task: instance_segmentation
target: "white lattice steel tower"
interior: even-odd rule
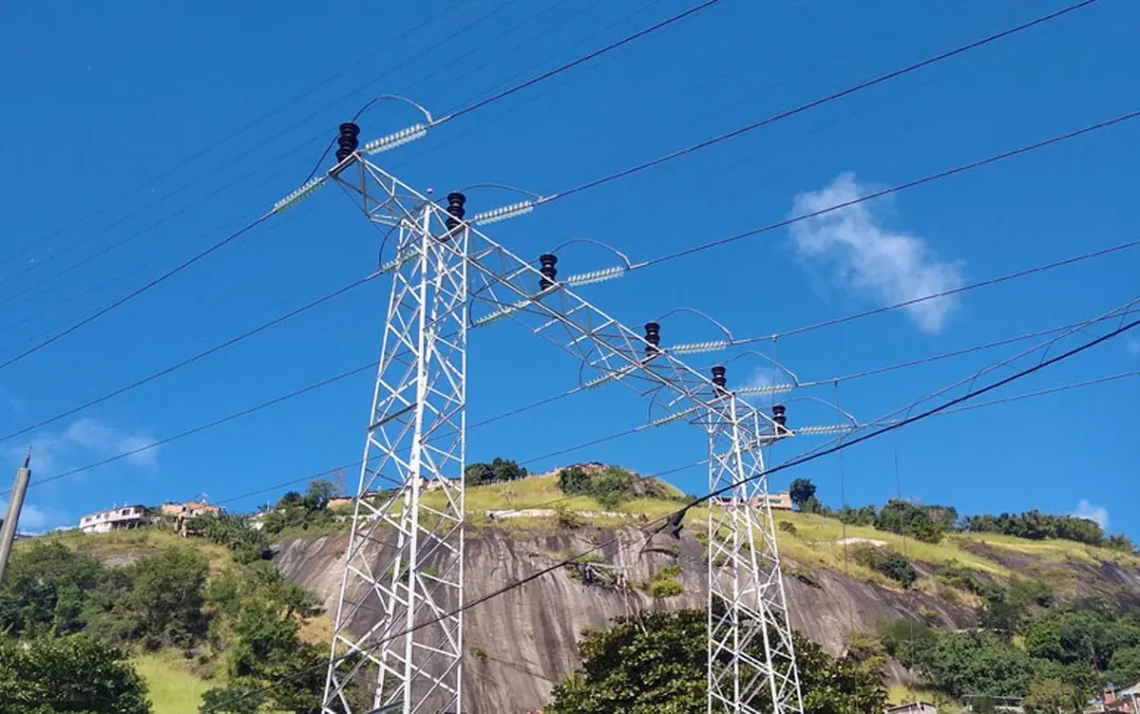
[[[384,327],[384,336],[334,633],[324,706],[326,712],[388,711],[410,713],[458,712],[462,698],[462,611],[463,598],[465,409],[467,316],[467,226],[462,221],[464,196],[452,193],[446,213],[421,196],[405,193],[397,182],[373,172],[368,164],[354,160],[356,127],[343,126],[338,167],[330,175],[354,196],[369,219],[396,237],[391,292]],[[369,496],[375,491],[396,487],[395,495],[376,502]]]
[[[764,470],[762,448],[788,433],[783,406],[774,406],[774,426],[761,422],[755,410],[742,410],[737,396],[723,389],[726,383],[723,367],[714,367],[713,381],[724,393],[709,412],[709,492],[732,489],[710,504],[708,520],[708,712],[713,713],[751,714],[803,712],[803,707],[775,534]]]
[[[781,407],[769,417],[727,389],[724,367],[715,368],[711,377],[689,367],[675,355],[705,349],[710,343],[669,348],[660,345],[660,325],[650,322],[636,332],[576,295],[571,287],[623,276],[622,266],[558,278],[556,254],[541,255],[537,269],[486,236],[476,226],[533,210],[536,202],[526,201],[464,218],[464,196],[452,193],[443,208],[371,162],[366,155],[397,146],[427,132],[422,124],[372,142],[359,151],[355,124],[342,125],[336,168],[307,183],[278,205],[295,203],[326,183],[338,183],[355,199],[371,222],[395,237],[394,257],[380,267],[394,280],[384,328],[384,340],[335,627],[323,709],[326,714],[459,712],[462,701],[462,640],[466,331],[510,319],[578,358],[581,389],[621,383],[649,399],[652,427],[688,420],[709,434],[710,488],[733,486],[731,496],[709,505],[709,713],[801,712],[802,706],[766,484],[763,474],[762,446],[791,435]],[[369,494],[395,485],[396,495],[377,504]],[[685,514],[683,509],[671,523],[676,532]]]

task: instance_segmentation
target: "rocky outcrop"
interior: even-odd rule
[[[607,563],[632,587],[614,588],[585,585],[567,571],[556,572],[470,609],[465,615],[464,646],[472,655],[465,666],[465,711],[474,714],[522,714],[548,704],[551,689],[578,666],[576,642],[584,627],[604,628],[611,618],[644,612],[704,606],[706,602],[706,568],[703,545],[687,534],[674,546],[671,540],[648,550],[642,532],[632,529],[597,533],[597,542],[618,541],[602,551]],[[849,631],[873,627],[879,620],[937,614],[952,628],[971,625],[971,612],[917,591],[903,592],[847,578],[829,570],[808,570],[790,562],[785,588],[793,626],[837,655],[842,651]],[[523,538],[494,530],[484,530],[468,538],[466,548],[467,599],[471,601],[524,578],[572,553],[595,544],[583,531],[566,530]],[[279,545],[275,558],[286,578],[319,595],[332,616],[340,590],[347,534],[311,539],[292,539]],[[636,588],[664,566],[681,565],[681,594],[656,600]],[[371,624],[362,612],[349,628],[362,632]]]

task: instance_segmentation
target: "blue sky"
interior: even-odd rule
[[[377,92],[404,93],[439,115],[634,31],[693,3],[505,2],[340,3],[337,9],[298,3],[158,4],[127,1],[109,5],[8,4],[0,21],[4,210],[0,217],[0,357],[91,312],[218,239],[299,185],[339,123]],[[592,237],[641,260],[781,219],[800,209],[906,180],[1137,109],[1140,6],[1103,0],[1042,27],[488,230],[516,253],[530,258],[573,237]],[[758,3],[724,0],[680,24],[436,130],[428,137],[379,158],[411,185],[441,192],[478,182],[502,182],[547,194],[643,161],[1061,7],[1061,3]],[[580,291],[631,326],[681,306],[707,311],[740,336],[777,332],[1136,238],[1134,211],[1139,128],[1129,123],[798,227],[756,237]],[[328,190],[100,320],[0,373],[0,429],[6,434],[154,371],[362,276],[376,264],[377,235],[342,196]],[[799,474],[817,481],[823,501],[839,506],[841,473],[848,503],[880,503],[896,493],[893,455],[898,454],[902,495],[972,511],[1084,509],[1109,520],[1109,529],[1140,537],[1130,506],[1138,498],[1137,379],[939,418],[774,477],[777,488]],[[35,478],[43,478],[160,439],[362,364],[378,353],[388,283],[379,281],[183,370],[29,435],[0,444],[11,470],[33,440]],[[363,374],[219,428],[29,491],[24,528],[45,530],[114,503],[228,497],[350,461],[360,454],[374,377]],[[780,340],[776,358],[803,379],[821,380],[1102,314],[1134,297],[1140,254],[1127,252],[941,301]],[[575,365],[546,343],[503,323],[470,335],[469,419],[474,422],[574,386]],[[613,387],[470,431],[470,460],[500,455],[521,460],[637,425],[645,406]],[[1015,351],[1007,348],[800,393],[832,401],[867,421]],[[577,458],[619,462],[648,474],[698,460],[706,448],[700,430],[680,424],[528,465],[542,471]],[[1140,342],[1126,336],[1008,388],[996,397],[1140,368]],[[361,120],[366,139],[417,121],[407,106],[381,103]],[[664,321],[664,344],[718,337],[709,325],[684,314]],[[834,423],[835,415],[807,398],[788,401],[791,424]],[[567,273],[610,265],[604,252],[579,245],[559,265]],[[746,355],[729,364],[734,385],[765,377],[764,362]],[[669,477],[688,493],[704,491],[706,475],[696,468]],[[467,207],[474,212],[515,199],[475,190]],[[820,443],[804,438],[775,448],[775,462]]]

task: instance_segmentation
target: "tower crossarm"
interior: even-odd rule
[[[621,382],[644,394],[653,394],[656,412],[650,420],[663,419],[683,411],[705,416],[726,393],[707,376],[697,371],[663,346],[651,344],[640,331],[629,328],[558,281],[553,265],[538,267],[511,252],[475,227],[465,223],[468,239],[466,260],[469,264],[469,324],[472,330],[508,318],[580,360],[580,386],[591,388]],[[433,224],[442,225],[450,217],[445,209],[362,156],[335,177],[356,201],[370,221],[382,226],[396,226],[400,220],[415,220],[417,210],[425,206],[436,215]],[[740,400],[738,419],[762,425],[761,438],[772,440],[792,435],[792,431],[776,424],[770,416]],[[386,264],[393,267],[416,253],[412,246],[395,246],[394,255]],[[707,431],[702,416],[695,419]]]

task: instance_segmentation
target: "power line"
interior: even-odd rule
[[[1136,320],[1109,333],[1021,371],[901,421],[847,441],[830,448],[784,462],[764,471],[690,501],[672,514],[655,519],[643,527],[643,532],[656,525],[663,527],[673,518],[720,495],[730,492],[741,484],[767,477],[775,473],[810,462],[929,417],[1074,356],[1140,325],[1140,320]],[[350,652],[332,660],[334,665],[362,654],[366,656],[383,644],[466,611],[521,587],[546,575],[577,563],[584,556],[618,543],[620,539],[615,537],[602,542],[588,546],[584,551],[512,582],[492,592],[468,602],[453,610],[407,628],[397,633],[379,639],[362,652]],[[262,688],[241,695],[246,696],[271,688],[291,678],[284,678]],[[291,676],[297,678],[317,669],[317,667]],[[682,468],[690,468],[699,462]]]
[[[986,158],[818,210],[802,214],[747,232],[633,265],[627,270],[634,270],[736,240],[746,236],[768,231],[849,207],[856,204],[1025,153],[1117,124],[1140,115],[1137,111]],[[1140,240],[1134,240],[1043,264],[947,290],[769,335],[727,340],[722,347],[742,345],[805,333],[929,301],[1020,278],[1140,246]],[[1,364],[1,369],[66,335],[143,291],[167,278],[225,244],[272,214],[270,213],[203,252],[134,293]],[[44,425],[133,388],[136,384],[72,409],[20,432],[0,437],[0,441]],[[576,393],[577,389],[521,408],[512,413],[519,413]],[[365,278],[320,299],[317,304],[371,279]],[[143,384],[178,368],[181,364],[145,379]],[[208,349],[207,354],[222,348]],[[497,420],[510,414],[492,418]],[[280,318],[270,323],[281,322]]]
[[[484,99],[475,102],[435,121],[431,125],[438,126],[507,97],[540,82],[558,75],[566,71],[621,47],[715,5],[719,0],[705,0],[705,2],[674,15],[646,28],[600,48],[578,58]],[[1093,2],[1096,0],[1085,0],[1085,2]]]
[[[385,45],[383,49],[376,51],[328,77],[275,108],[255,118],[236,130],[205,146],[166,169],[152,176],[129,193],[122,195],[120,201],[129,198],[134,192],[166,177],[204,156],[229,143],[269,118],[287,109],[306,97],[323,91],[328,84],[342,77],[371,59],[390,51],[390,45]],[[139,209],[92,234],[86,240],[97,237],[128,220],[197,184],[193,181],[167,193]],[[25,255],[30,250],[86,222],[102,211],[97,208],[45,237],[28,245],[15,256]],[[372,83],[392,74],[403,66],[429,53],[458,36],[456,32],[424,49],[401,64],[392,67],[368,82]],[[400,34],[400,38],[409,38],[429,24],[441,18],[445,18],[461,4],[462,0],[454,0],[444,11],[423,21]],[[261,143],[228,160],[229,165],[265,144]],[[82,243],[80,242],[42,262],[49,262]],[[301,124],[293,124],[271,138],[276,138]],[[466,23],[463,29],[467,30],[481,20]],[[299,123],[303,123],[317,116],[312,113]],[[368,83],[353,90],[363,89]],[[499,7],[490,14],[497,12]]]
[[[308,385],[258,404],[191,428],[173,435],[77,468],[71,469],[47,478],[40,479],[29,485],[34,486],[58,480],[133,456],[216,427],[282,403],[324,387],[338,382],[377,366],[377,362],[372,361],[320,381]]]
[[[844,89],[717,136],[657,158],[543,198],[535,203],[545,203],[596,187],[689,154],[847,96],[992,43],[1036,26],[1043,24],[1094,3],[1097,0],[1083,0],[1077,3],[1018,25],[890,72],[851,86]]]
[[[1020,270],[1014,272],[891,304],[830,319],[785,331],[735,340],[730,344],[738,345],[778,339],[800,334],[931,301],[994,285],[1115,253],[1140,246],[1140,240],[1134,240]]]
[[[372,274],[348,284],[246,331],[169,366],[128,384],[65,410],[55,415],[0,437],[1,442],[20,436],[128,392],[205,358],[319,306],[371,281],[377,274]]]
[[[272,211],[265,214],[202,251],[148,282],[75,323],[0,364],[0,370],[5,369],[83,327],[181,272],[187,268],[215,252],[265,221],[277,211]]]
[[[607,53],[640,38],[664,28],[714,4],[720,0],[707,0],[701,5],[668,18],[640,31],[560,66],[537,77],[528,80],[490,98],[482,100],[459,111],[442,118],[431,126],[435,126],[470,112],[562,73],[578,65]],[[56,280],[64,274],[95,260],[127,242],[159,226],[251,176],[262,169],[255,169],[207,195],[194,201],[175,212],[128,236],[77,262],[35,283],[36,287]],[[503,4],[479,20],[466,23],[447,38],[424,50],[410,59],[391,68],[378,77],[344,95],[334,102],[349,98],[353,94],[381,78],[391,75],[397,70],[431,51],[434,47],[447,42],[464,33],[468,33],[474,25],[505,8],[507,4]],[[197,179],[165,194],[157,200],[101,229],[84,240],[90,240],[103,235],[141,213],[198,184]],[[263,140],[249,147],[242,153],[230,160],[230,164],[247,156],[278,138],[292,129],[300,126],[319,115],[324,107]],[[36,263],[24,270],[21,274],[62,256],[83,242],[81,241],[73,244],[63,251],[51,255],[48,259]],[[320,165],[335,142],[335,137],[328,145],[306,180],[310,179],[317,173]],[[509,34],[534,20],[533,16],[502,35]],[[256,120],[237,132],[239,134],[266,118],[270,113]],[[296,150],[292,149],[279,156],[277,160],[294,155]],[[374,102],[375,99],[368,101],[357,113],[357,117]],[[208,152],[220,144],[216,144],[197,154],[193,158]],[[14,294],[2,302],[7,302],[18,294]],[[155,181],[166,173],[150,180]]]
[[[979,168],[1056,144],[1136,118],[1140,115],[1138,110],[1037,142],[985,158],[970,162],[885,189],[877,191],[815,211],[806,213],[710,242],[634,264],[627,269],[631,271],[686,256],[800,222],[839,210]]]
[[[566,71],[688,17],[715,4],[721,0],[708,0],[700,5],[672,16],[653,25],[513,87],[442,118],[438,123],[442,123],[471,112]],[[218,243],[150,283],[62,331],[5,362],[0,363],[0,370],[19,361],[83,326],[168,278],[220,248],[267,218],[271,212]],[[78,263],[66,268],[65,272],[84,263]],[[94,257],[107,253],[106,249]],[[120,245],[125,240],[111,246]],[[309,176],[316,174],[316,169]],[[135,237],[142,232],[135,232]],[[470,29],[468,24],[464,29]]]

